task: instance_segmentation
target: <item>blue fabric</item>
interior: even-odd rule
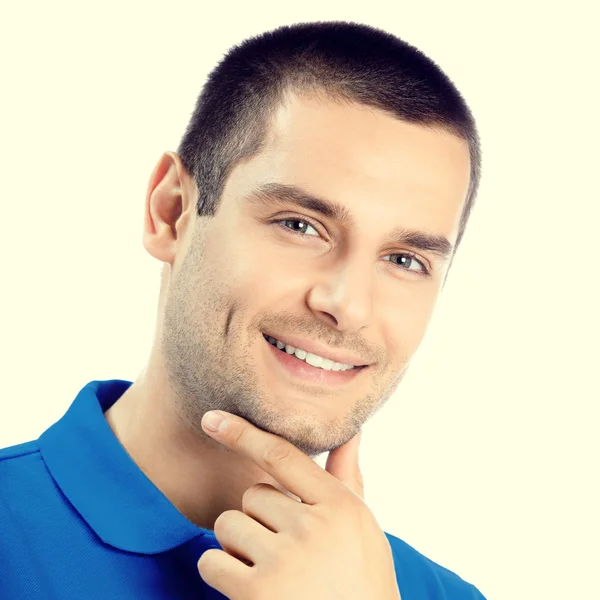
[[[103,414],[132,383],[120,380],[91,381],[82,389],[63,417],[44,432],[39,439],[0,450],[0,599],[39,600],[82,600],[107,599],[174,600],[223,599],[222,595],[203,582],[195,564],[208,548],[221,548],[212,531],[198,527],[183,516],[137,466],[114,435]],[[451,572],[431,561],[404,542],[385,532],[393,551],[398,584],[403,600],[480,600],[484,597],[474,587]]]

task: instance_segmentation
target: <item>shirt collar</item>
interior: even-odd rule
[[[41,455],[53,479],[74,508],[103,541],[119,549],[135,553],[152,554],[167,551],[198,536],[207,536],[214,543],[214,532],[197,526],[186,518],[148,478],[129,455],[114,434],[103,413],[131,386],[131,381],[116,380],[93,381],[83,387],[63,417],[44,432],[38,440]]]

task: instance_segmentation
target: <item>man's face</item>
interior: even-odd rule
[[[469,181],[468,143],[448,133],[410,124],[369,108],[294,96],[277,112],[265,146],[259,154],[232,169],[215,217],[191,217],[185,248],[174,258],[165,304],[161,350],[180,416],[200,432],[200,418],[207,409],[221,409],[238,414],[261,428],[284,437],[313,458],[348,441],[395,390],[424,335],[449,264],[434,251],[394,237],[394,229],[414,230],[454,244]],[[329,371],[308,364],[286,349],[277,349],[264,338],[266,334],[292,346],[335,358],[338,354],[361,369]],[[352,221],[346,223],[321,213],[313,206],[296,204],[278,185],[342,206]],[[260,188],[262,201],[252,201]]]

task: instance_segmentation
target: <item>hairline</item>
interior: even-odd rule
[[[263,96],[260,114],[252,127],[253,135],[241,145],[233,158],[226,157],[219,196],[214,201],[214,213],[218,210],[223,198],[223,192],[233,170],[238,166],[254,159],[265,149],[274,134],[275,119],[278,112],[296,98],[303,98],[325,103],[329,101],[342,105],[356,106],[384,114],[398,121],[434,131],[445,132],[467,143],[469,150],[470,165],[469,170],[469,184],[462,208],[458,238],[454,245],[453,255],[459,246],[461,239],[462,220],[470,200],[477,190],[473,189],[474,182],[473,154],[474,148],[470,140],[461,132],[459,128],[439,119],[409,120],[401,117],[393,111],[380,106],[359,101],[350,93],[344,93],[338,86],[325,83],[317,85],[300,85],[292,79],[283,84],[277,92],[270,94],[273,97]],[[202,215],[199,196],[196,209],[197,216]]]

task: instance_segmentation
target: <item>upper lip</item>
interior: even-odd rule
[[[306,351],[341,364],[357,366],[367,366],[369,363],[360,357],[342,350],[333,350],[318,342],[290,335],[279,336],[264,332],[264,335],[271,337],[295,348],[299,348]]]

